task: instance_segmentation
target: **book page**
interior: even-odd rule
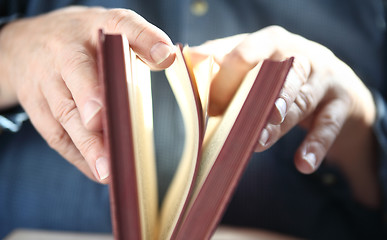
[[[209,94],[210,87],[211,81],[219,68],[219,67],[215,62],[213,56],[210,56],[202,60],[196,62],[192,62],[191,56],[188,45],[183,50],[183,54],[187,64],[187,68],[191,73],[191,74],[195,80],[203,109],[204,119],[208,118],[207,114]]]
[[[151,90],[150,71],[148,66],[140,60],[129,46],[125,36],[123,41],[125,56],[128,91],[131,115],[133,135],[136,172],[138,188],[138,193],[142,234],[142,239],[153,239],[155,234],[156,225],[158,210],[157,183],[153,133],[153,122],[152,103]]]
[[[204,118],[202,112],[201,103],[198,103],[194,95],[195,87],[191,85],[191,79],[181,51],[177,46],[176,53],[176,59],[172,66],[166,69],[166,74],[181,110],[185,129],[185,145],[180,163],[164,200],[161,211],[161,226],[160,239],[170,239],[173,231],[176,226],[189,194],[197,166],[198,156],[203,138]]]
[[[226,111],[222,116],[212,117],[208,118],[208,123],[202,149],[201,162],[198,172],[193,194],[190,204],[191,206],[195,200],[195,199],[211,169],[218,155],[224,144],[233,125],[255,80],[261,66],[261,64],[259,64],[249,72],[246,76],[231,102],[230,103]]]

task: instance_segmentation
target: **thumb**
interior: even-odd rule
[[[175,57],[174,50],[175,49],[169,37],[161,30],[147,21],[142,17],[133,11],[124,9],[113,9],[108,11],[105,20],[105,31],[109,33],[121,33],[125,34],[131,47],[142,59],[145,62],[153,69],[157,70],[169,67],[173,62]]]
[[[269,41],[269,37],[270,37],[266,31],[259,31],[245,37],[234,49],[224,56],[223,60],[221,63],[219,72],[212,81],[210,90],[209,103],[209,107],[208,111],[210,115],[219,115],[223,113],[227,107],[240,85],[248,71],[254,68],[258,63],[260,61],[264,59],[269,58],[274,54],[276,49],[274,41]],[[266,44],[257,44],[257,42],[264,43]]]

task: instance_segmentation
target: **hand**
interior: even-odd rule
[[[265,151],[295,126],[299,125],[307,129],[307,134],[294,156],[295,165],[300,172],[309,174],[315,171],[326,157],[329,162],[340,167],[350,184],[355,197],[361,202],[372,207],[378,206],[380,202],[377,174],[377,163],[374,148],[375,141],[372,132],[372,125],[374,121],[376,112],[372,96],[362,82],[350,68],[325,47],[294,34],[288,32],[282,28],[273,26],[261,30],[252,34],[244,34],[218,40],[211,41],[193,49],[197,56],[209,54],[215,55],[215,60],[220,64],[220,70],[212,81],[210,93],[209,114],[214,115],[222,114],[238,88],[246,73],[260,61],[267,58],[278,60],[294,56],[295,61],[266,126],[257,145],[257,151]]]
[[[96,49],[98,29],[102,28],[106,33],[125,33],[132,47],[140,57],[154,69],[162,69],[171,65],[174,59],[171,42],[167,35],[132,11],[120,9],[108,10],[101,8],[70,7],[33,18],[28,18],[9,23],[0,31],[0,90],[0,107],[5,107],[20,103],[28,114],[33,124],[50,146],[92,179],[105,183],[109,182],[109,172],[107,158],[104,151],[101,129],[101,110],[103,106],[100,86],[97,78]]]

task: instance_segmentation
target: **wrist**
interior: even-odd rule
[[[328,159],[340,168],[347,180],[351,188],[354,198],[359,202],[368,207],[375,208],[380,207],[381,201],[380,183],[378,175],[379,167],[379,161],[376,149],[377,141],[373,130],[373,126],[376,120],[376,106],[370,91],[351,70],[352,78],[350,74],[346,79],[354,79],[350,82],[351,87],[349,90],[350,108],[348,117],[340,133],[328,154]]]
[[[13,40],[9,31],[12,31],[12,26],[13,22],[4,23],[3,21],[0,27],[0,72],[2,73],[0,76],[0,110],[10,108],[16,106],[18,103],[17,96],[12,85],[12,78],[10,73],[12,68],[18,66],[14,62],[14,60],[9,53],[10,48],[12,47],[12,43],[14,39]]]

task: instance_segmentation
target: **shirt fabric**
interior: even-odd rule
[[[347,0],[343,1],[327,0],[314,1],[306,0],[210,0],[207,14],[197,16],[191,12],[191,0],[152,1],[146,0],[72,1],[68,0],[48,1],[42,0],[18,1],[0,1],[0,24],[16,17],[30,17],[73,4],[96,6],[131,8],[171,36],[172,41],[197,45],[209,40],[241,33],[252,32],[273,24],[283,26],[288,30],[324,45],[350,66],[374,93],[378,109],[378,120],[375,125],[375,132],[379,140],[382,163],[386,160],[383,149],[387,149],[386,77],[383,67],[386,67],[386,24],[382,0]],[[384,231],[382,211],[368,209],[355,201],[345,180],[336,168],[323,164],[316,173],[309,175],[299,174],[293,163],[293,156],[305,133],[299,128],[295,128],[271,148],[263,153],[254,154],[222,221],[225,224],[266,229],[305,238],[320,239],[338,239],[383,238]],[[0,135],[0,239],[15,228],[30,228],[98,232],[111,232],[108,191],[107,187],[90,181],[49,147],[27,120],[16,133],[5,131]],[[163,72],[155,72],[152,77],[154,103],[156,151],[160,194],[164,193],[179,159],[183,145],[184,129],[179,109]],[[387,183],[386,174],[387,166],[381,165],[382,182]]]

